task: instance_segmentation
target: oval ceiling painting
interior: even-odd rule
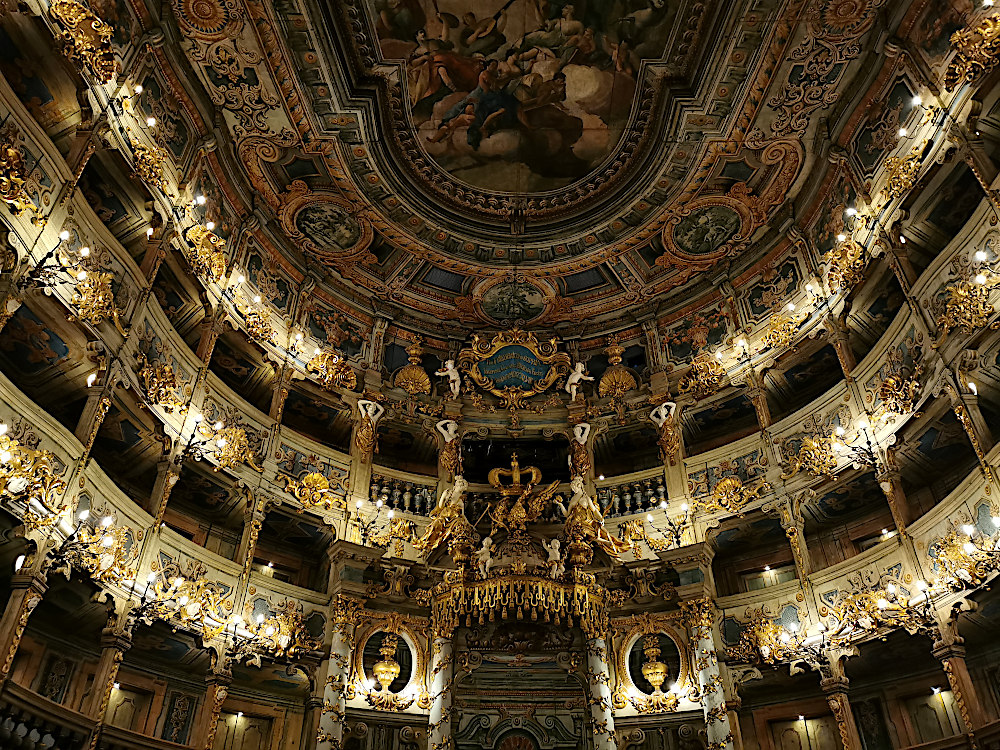
[[[673,27],[677,3],[664,0],[367,0],[383,58],[403,64],[411,123],[421,147],[450,175],[474,186],[502,192],[535,193],[557,190],[584,177],[604,162],[618,144],[635,104],[642,62],[662,59]]]

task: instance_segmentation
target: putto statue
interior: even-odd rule
[[[592,382],[595,378],[585,374],[585,364],[582,362],[577,362],[567,378],[565,389],[571,396],[571,401],[576,401],[582,381]]]
[[[439,376],[447,376],[450,390],[452,397],[456,399],[459,397],[462,382],[460,373],[456,367],[454,360],[450,359],[445,361],[441,369],[437,370],[435,374]]]
[[[552,579],[556,579],[565,573],[565,564],[562,559],[561,548],[561,542],[557,539],[553,539],[547,543],[542,543],[542,547],[547,553],[547,559],[546,563],[549,568],[549,574]]]
[[[492,552],[492,537],[486,537],[482,542],[482,546],[475,554],[479,572],[482,578],[487,578],[494,563]]]

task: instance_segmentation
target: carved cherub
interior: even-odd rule
[[[582,362],[577,362],[572,371],[568,376],[565,387],[566,392],[571,395],[571,401],[575,401],[579,392],[580,386],[582,381],[593,381],[594,377],[585,374],[585,364]]]
[[[550,542],[541,544],[547,553],[547,564],[549,568],[550,577],[555,579],[562,575],[565,571],[565,564],[562,560],[561,547],[561,542],[557,539],[552,539]]]
[[[478,570],[482,578],[487,578],[490,570],[494,563],[492,555],[492,537],[486,537],[482,542],[482,546],[475,554],[477,561]]]
[[[452,397],[458,399],[461,387],[461,376],[455,365],[454,360],[450,359],[445,361],[441,369],[437,370],[435,374],[439,376],[447,376],[450,390]]]

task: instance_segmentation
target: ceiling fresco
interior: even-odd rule
[[[421,0],[368,0],[367,9],[374,21],[382,59],[405,65],[404,89],[415,141],[448,174],[475,187],[516,194],[552,192],[587,176],[615,151],[634,108],[644,62],[662,59],[677,18],[678,4],[659,0],[596,2],[532,0],[442,0],[426,10]]]
[[[792,215],[811,216],[817,185],[828,191],[832,163],[817,130],[864,68],[865,45],[884,2],[850,3],[797,0],[722,3],[712,0],[345,0],[337,3],[173,0],[184,51],[221,117],[232,145],[210,142],[189,183],[210,200],[200,212],[227,236],[253,236],[255,264],[288,288],[305,283],[314,309],[343,317],[350,342],[365,337],[374,309],[385,309],[396,324],[427,336],[465,336],[470,328],[513,325],[606,333],[630,315],[652,313],[675,320],[703,307],[722,277],[747,279],[763,274],[793,247],[798,236],[785,230]],[[208,122],[178,82],[147,76],[137,106],[164,124],[164,139],[185,133],[183,150],[208,135]],[[246,185],[253,193],[251,222],[220,206],[240,206]],[[342,337],[332,336],[329,343],[351,357]],[[183,104],[166,112],[162,102],[173,97]]]

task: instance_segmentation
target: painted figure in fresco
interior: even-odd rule
[[[585,374],[585,364],[582,362],[577,362],[573,369],[567,378],[565,389],[571,396],[571,401],[576,401],[581,385],[582,381],[592,382],[595,379],[593,377]]]
[[[557,188],[584,176],[606,160],[630,118],[643,61],[663,59],[678,5],[664,0],[493,0],[437,0],[430,4],[416,0],[369,0],[384,60],[403,62],[413,125],[429,156],[454,176],[489,189],[535,192]]]
[[[461,377],[455,365],[454,360],[449,359],[443,364],[442,368],[434,373],[439,376],[447,376],[450,390],[452,397],[456,399],[459,397],[461,386]]]
[[[337,250],[346,250],[358,243],[361,231],[357,221],[348,213],[346,208],[328,203],[320,203],[306,206],[295,217],[295,223],[298,229],[321,248]]]
[[[380,38],[391,38],[405,40],[412,38],[415,32],[425,25],[426,18],[419,0],[381,0],[376,5],[378,16],[376,27],[377,33]]]

